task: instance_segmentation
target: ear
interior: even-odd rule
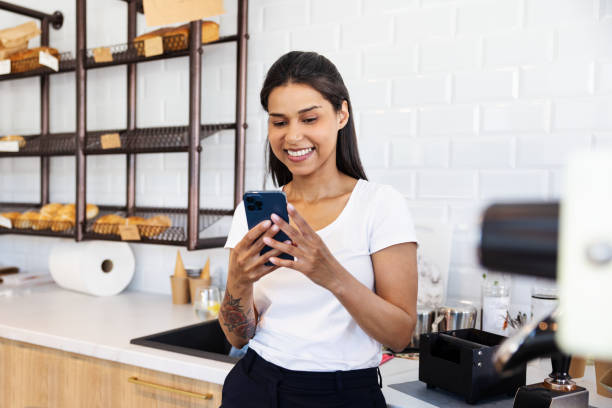
[[[350,114],[349,113],[348,107],[348,103],[345,99],[342,103],[341,108],[337,113],[338,121],[338,130],[340,130],[344,128],[348,122]]]

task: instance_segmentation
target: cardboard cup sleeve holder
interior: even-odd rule
[[[174,304],[186,304],[190,303],[189,279],[186,277],[171,275],[170,278],[171,282],[172,302]]]

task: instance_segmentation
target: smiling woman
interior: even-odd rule
[[[368,182],[360,161],[348,92],[335,66],[324,57],[315,53],[291,52],[280,58],[269,70],[261,92],[261,103],[268,113],[268,166],[274,181],[287,195],[290,223],[275,215],[248,230],[243,202],[237,207],[225,248],[231,248],[226,295],[220,310],[220,320],[227,338],[236,348],[249,344],[248,353],[227,376],[224,384],[222,407],[386,407],[377,370],[381,357],[381,343],[400,351],[410,342],[416,320],[416,240],[412,220],[404,198],[393,187]],[[282,229],[290,241],[280,242],[272,238]],[[266,244],[274,249],[263,254],[259,252]],[[292,261],[278,256],[283,253],[293,255]]]

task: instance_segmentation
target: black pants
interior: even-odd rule
[[[346,371],[322,372],[295,371],[282,368],[263,359],[250,348],[246,354],[235,366],[226,377],[222,392],[222,408],[341,408],[386,408],[386,403],[381,391],[382,382],[378,368],[372,368]]]

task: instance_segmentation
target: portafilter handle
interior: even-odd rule
[[[555,341],[555,335],[557,327],[556,318],[558,312],[555,309],[552,314],[539,321],[533,321],[521,328],[517,333],[501,343],[493,357],[494,364],[498,372],[503,373],[511,373],[520,368],[529,361],[539,357],[548,356],[554,353],[560,353]]]

